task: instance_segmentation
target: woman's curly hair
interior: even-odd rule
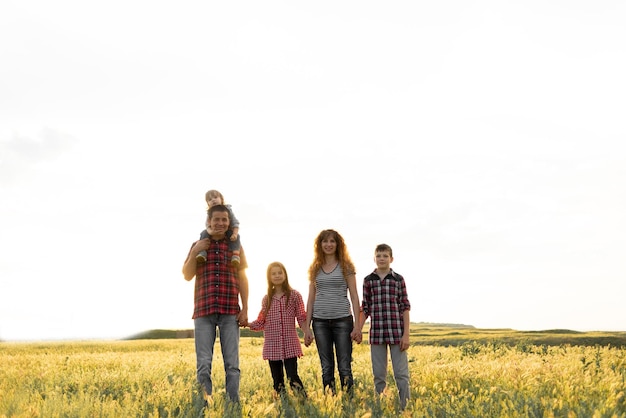
[[[322,242],[331,236],[336,242],[336,256],[344,274],[344,277],[356,274],[354,265],[349,254],[343,237],[336,231],[332,229],[327,229],[322,231],[321,231],[314,241],[314,259],[308,270],[309,280],[314,282],[316,277],[324,262],[324,253],[322,247]]]

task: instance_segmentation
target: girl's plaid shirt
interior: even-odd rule
[[[264,296],[262,303],[262,308],[258,318],[249,325],[251,330],[256,331],[264,330],[263,360],[282,360],[290,358],[301,357],[303,353],[302,352],[300,341],[295,324],[297,320],[301,328],[306,319],[306,312],[301,294],[297,291],[292,289],[288,304],[286,295],[273,298],[269,311],[266,316],[264,315],[267,304],[268,296]]]

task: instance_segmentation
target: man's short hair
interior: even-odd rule
[[[208,219],[211,219],[214,213],[217,212],[226,212],[229,216],[229,222],[230,220],[230,216],[229,209],[224,205],[215,205],[210,208],[207,210]]]

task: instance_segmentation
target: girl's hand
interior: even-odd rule
[[[314,337],[312,331],[309,329],[304,331],[304,343],[306,347],[309,347],[313,341],[314,339]]]

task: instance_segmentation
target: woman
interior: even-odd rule
[[[352,354],[352,340],[361,343],[362,336],[358,321],[360,304],[356,284],[355,267],[349,256],[344,240],[339,233],[331,229],[320,231],[315,241],[314,248],[315,257],[308,271],[310,283],[307,305],[307,317],[304,325],[305,345],[309,346],[315,338],[322,369],[322,377],[324,389],[329,388],[335,393],[335,366],[333,353],[335,354],[342,388],[350,392],[353,385],[353,377],[351,368]],[[347,297],[347,290],[350,294],[350,301]]]

